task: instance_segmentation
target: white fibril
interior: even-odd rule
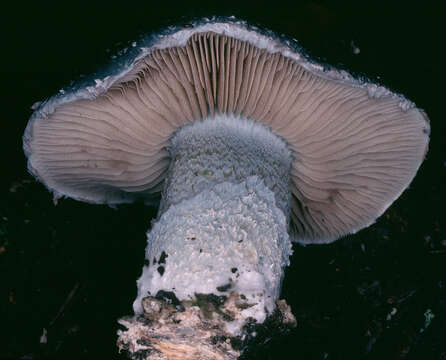
[[[138,282],[138,296],[134,303],[134,309],[137,314],[142,312],[141,300],[148,295],[154,296],[159,290],[172,291],[181,300],[193,299],[196,293],[224,295],[233,292],[244,295],[252,306],[242,311],[241,318],[253,317],[260,323],[273,311],[278,300],[285,267],[289,264],[289,257],[292,253],[291,242],[288,233],[290,193],[289,186],[292,155],[284,141],[264,126],[253,121],[220,115],[182,128],[172,137],[170,152],[172,160],[164,190],[158,219],[148,233],[146,255],[147,263]],[[237,333],[239,325],[227,329]]]

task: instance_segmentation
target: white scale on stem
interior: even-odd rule
[[[289,202],[289,175],[292,161],[291,154],[284,141],[263,126],[256,122],[230,117],[219,116],[184,127],[173,137],[170,150],[172,161],[163,194],[159,217],[148,234],[146,258],[149,263],[138,281],[138,296],[134,304],[135,313],[142,313],[141,299],[148,295],[155,295],[160,290],[173,292],[181,300],[193,299],[196,293],[224,295],[234,292],[244,295],[252,306],[242,311],[242,318],[251,317],[262,323],[268,313],[272,313],[279,296],[284,269],[288,264],[292,246],[288,234]],[[236,326],[231,328],[235,333],[239,330]]]

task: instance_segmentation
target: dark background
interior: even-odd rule
[[[301,247],[297,245],[285,278],[282,295],[292,307],[299,325],[289,336],[276,339],[265,350],[250,355],[251,359],[446,359],[446,232],[445,223],[446,179],[444,59],[446,12],[440,1],[398,2],[386,1],[300,1],[290,5],[275,1],[250,3],[241,1],[233,3],[151,1],[141,2],[123,1],[82,6],[75,2],[61,2],[55,6],[15,2],[0,10],[1,38],[0,213],[0,359],[119,359],[116,349],[117,318],[130,313],[144,257],[145,234],[157,210],[139,205],[120,206],[118,210],[65,200],[54,206],[50,194],[27,173],[21,138],[34,102],[47,98],[74,80],[91,73],[127,44],[143,34],[179,21],[213,15],[232,15],[297,39],[316,59],[365,75],[405,95],[426,111],[431,120],[432,132],[429,154],[413,183],[373,226],[330,245]],[[46,341],[40,340],[44,328],[47,332]],[[430,323],[425,318],[430,313],[435,316]]]

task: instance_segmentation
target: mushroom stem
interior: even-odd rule
[[[290,325],[294,324],[294,318],[286,305],[277,307],[284,271],[292,251],[288,231],[290,208],[289,182],[292,156],[285,142],[267,128],[254,121],[226,116],[216,117],[181,128],[171,140],[170,153],[172,160],[164,188],[158,218],[148,235],[145,266],[138,282],[138,296],[134,303],[135,318],[120,321],[128,330],[119,332],[118,346],[139,357],[144,350],[150,359],[167,359],[171,358],[186,359],[235,359],[246,342],[253,338],[256,327],[270,319]],[[168,355],[172,350],[177,355]]]

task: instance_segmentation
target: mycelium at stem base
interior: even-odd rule
[[[236,359],[246,345],[256,337],[256,327],[269,323],[284,328],[294,326],[295,320],[285,302],[278,300],[284,271],[292,251],[288,233],[290,205],[289,185],[292,156],[285,142],[262,125],[253,121],[229,116],[219,116],[181,128],[172,139],[170,151],[172,161],[165,184],[158,218],[149,232],[145,266],[138,282],[138,296],[134,303],[135,317],[119,320],[128,330],[119,332],[118,345],[134,358],[163,359]]]

